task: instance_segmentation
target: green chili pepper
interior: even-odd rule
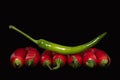
[[[80,53],[86,50],[91,47],[92,47],[98,43],[107,33],[108,32],[105,32],[97,36],[97,37],[90,41],[84,44],[76,46],[66,46],[51,42],[44,39],[39,39],[37,40],[33,38],[27,34],[15,27],[16,26],[11,25],[10,24],[9,29],[12,29],[18,32],[23,35],[36,44],[41,48],[52,51],[58,53],[67,55],[70,54],[75,54]]]

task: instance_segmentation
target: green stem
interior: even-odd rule
[[[72,61],[71,66],[75,69],[79,67],[80,65],[76,59],[76,57],[75,56],[71,56],[73,57],[73,63]]]
[[[28,60],[26,63],[26,65],[30,67],[30,66],[34,66],[34,63],[33,58],[32,60]]]
[[[16,68],[20,68],[22,65],[21,61],[19,60],[15,60],[13,66]]]
[[[60,68],[62,63],[60,59],[58,59],[55,61],[55,65],[57,66],[53,67],[53,70],[56,70]]]
[[[46,64],[49,69],[52,70],[53,70],[50,66],[49,64]]]
[[[47,67],[46,66],[51,70],[53,70],[50,65],[51,65],[51,64],[49,60],[46,60],[43,65],[43,66]]]
[[[102,67],[106,67],[108,64],[108,60],[104,59],[100,62],[100,66]]]
[[[34,66],[34,59],[36,55],[34,54],[33,58],[27,61],[26,64],[28,66]]]
[[[37,42],[38,41],[32,38],[32,37],[20,30],[15,27],[16,26],[11,25],[10,24],[9,29],[12,29],[22,34],[23,35],[36,44]]]
[[[95,61],[91,60],[89,60],[86,62],[86,66],[90,68],[96,67],[94,66],[96,65]]]

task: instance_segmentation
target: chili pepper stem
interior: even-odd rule
[[[48,63],[47,66],[50,70],[53,70]]]
[[[75,69],[79,67],[80,65],[77,61],[74,55],[73,57],[72,55],[73,59],[73,63],[72,61],[71,66]]]
[[[91,68],[92,68],[96,65],[94,61],[92,60],[90,60],[86,62],[86,66],[90,67]]]
[[[28,60],[26,63],[27,66],[33,66],[34,64],[33,58],[32,60]]]
[[[28,66],[34,66],[34,62],[35,54],[32,59],[27,61],[26,64]]]
[[[108,64],[108,60],[105,59],[100,62],[100,66],[104,67]]]
[[[60,59],[58,59],[55,61],[56,65],[57,66],[53,67],[53,70],[56,70],[60,68],[61,64],[62,63]]]
[[[21,62],[20,60],[15,60],[14,65],[15,68],[20,68],[22,63]]]
[[[43,65],[46,66],[51,70],[53,70],[50,66],[50,61],[46,60],[48,61],[45,61]]]
[[[22,34],[23,35],[36,44],[37,42],[37,41],[27,34],[15,27],[16,26],[11,25],[10,24],[9,29],[12,29]]]

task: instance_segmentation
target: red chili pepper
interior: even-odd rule
[[[90,48],[89,50],[95,54],[97,58],[97,64],[102,67],[108,66],[110,64],[111,60],[107,53],[104,51],[100,49],[96,48]]]
[[[42,66],[47,67],[51,70],[52,70],[51,66],[52,64],[52,60],[51,55],[52,57],[52,52],[48,50],[46,50],[42,53],[40,61],[42,65]]]
[[[53,71],[54,70],[60,69],[59,68],[64,66],[65,65],[67,60],[65,55],[60,54],[56,53],[55,55],[54,53],[53,60],[53,65],[55,65],[55,67],[53,67]]]
[[[71,54],[73,55],[69,55],[67,56],[68,60],[66,61],[68,61],[68,65],[72,66],[71,67],[76,69],[77,68],[81,66],[82,62],[82,58],[80,54]]]
[[[97,60],[96,55],[88,49],[89,50],[84,51],[82,55],[83,59],[83,62],[85,66],[92,68],[96,66]]]
[[[40,58],[40,54],[38,50],[35,48],[31,47],[27,47],[25,48],[27,52],[25,59],[25,62],[26,66],[32,66],[30,67],[35,66],[39,63]]]
[[[18,68],[20,68],[24,65],[25,61],[24,61],[26,54],[26,50],[23,48],[19,48],[15,50],[10,57],[10,61],[13,67]]]

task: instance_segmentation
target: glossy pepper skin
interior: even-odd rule
[[[41,48],[52,51],[58,53],[66,55],[71,54],[81,53],[82,52],[86,50],[91,47],[92,47],[98,43],[99,43],[99,42],[103,37],[104,39],[104,36],[108,33],[106,32],[105,32],[97,36],[97,37],[90,41],[85,43],[85,44],[80,45],[71,47],[72,46],[66,46],[51,42],[44,39],[40,39],[38,40],[34,39],[30,36],[25,33],[14,26],[12,24],[11,26],[10,24],[9,29],[12,29],[18,32],[23,35],[27,38],[33,42]]]
[[[72,68],[76,68],[75,69],[81,66],[82,64],[82,58],[80,54],[74,54],[70,55],[67,55],[67,59],[68,65],[72,67]]]
[[[38,50],[36,48],[32,47],[27,47],[25,48],[27,52],[25,59],[25,62],[26,66],[33,67],[37,66],[37,65],[39,62],[40,58],[40,54]]]
[[[111,61],[111,60],[108,54],[104,51],[100,49],[96,48],[91,48],[88,50],[92,52],[96,55],[97,59],[97,65],[101,67],[105,67],[110,65]]]
[[[89,50],[87,50],[82,53],[83,63],[84,65],[90,68],[94,68],[96,66],[97,62],[97,58],[95,54]]]
[[[45,50],[42,54],[40,60],[41,63],[43,67],[48,67],[51,71],[52,69],[51,67],[52,63],[52,58],[51,58],[52,56],[52,52],[48,50]]]
[[[10,61],[13,67],[16,68],[21,68],[25,63],[26,50],[23,48],[19,48],[15,50],[10,57]]]
[[[54,70],[56,70],[62,67],[66,64],[67,60],[66,56],[58,53],[54,54],[52,61],[54,66],[53,69]]]

